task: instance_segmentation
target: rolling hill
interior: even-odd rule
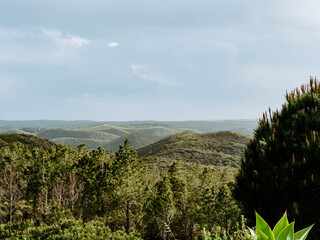
[[[110,151],[115,152],[119,150],[119,146],[121,146],[123,145],[126,138],[128,138],[130,142],[130,146],[135,149],[141,148],[153,143],[154,143],[162,139],[162,137],[151,135],[146,134],[142,133],[133,133],[116,139],[109,142],[104,147]]]
[[[99,140],[110,141],[118,137],[117,135],[106,132],[90,131],[83,130],[77,129],[69,129],[57,128],[53,128],[51,129],[44,129],[39,131],[36,135],[43,138],[51,139],[66,138],[64,137],[73,138],[78,138],[94,140]]]
[[[231,167],[238,168],[240,165],[240,161],[246,145],[249,141],[251,137],[247,135],[228,131],[222,131],[220,132],[193,134],[177,134],[161,140],[145,147],[138,149],[138,155],[144,159],[148,163],[152,163],[156,162],[160,165],[165,165],[176,160],[180,159],[185,162],[195,162],[199,161],[204,164],[215,166],[224,166],[231,165]]]
[[[114,125],[103,123],[92,126],[85,126],[77,128],[48,128],[28,127],[24,127],[20,129],[11,129],[2,131],[2,133],[11,133],[30,134],[51,140],[59,144],[69,145],[75,147],[79,146],[81,144],[85,143],[88,149],[96,149],[100,146],[110,151],[114,152],[118,150],[119,146],[123,144],[126,138],[130,139],[131,145],[135,148],[140,148],[153,143],[163,138],[177,133],[186,132],[199,132],[189,128],[173,128],[166,125],[151,123],[120,125]]]
[[[125,138],[129,138],[131,145],[135,148],[140,148],[153,143],[162,139],[178,133],[199,133],[225,130],[242,132],[251,135],[258,121],[250,120],[214,121],[180,121],[175,122],[171,121],[162,122],[152,121],[113,122],[77,121],[34,120],[34,121],[0,121],[0,133],[9,133],[30,134],[51,140],[59,144],[64,144],[76,147],[81,144],[85,143],[88,149],[95,149],[101,146],[110,151],[117,151],[119,146],[123,144]]]
[[[41,148],[48,150],[61,144],[77,146],[86,141],[88,149],[94,149],[99,145],[112,152],[118,151],[120,144],[121,146],[127,137],[131,141],[131,147],[136,148],[140,158],[143,158],[148,165],[156,165],[163,167],[179,159],[180,159],[186,164],[197,162],[210,166],[224,167],[229,166],[235,169],[240,166],[240,161],[247,143],[250,141],[251,137],[247,135],[228,131],[220,131],[222,132],[202,133],[181,133],[170,136],[166,138],[140,133],[133,133],[120,137],[114,139],[110,141],[78,138],[61,138],[53,139],[55,142],[32,135],[20,134],[0,134],[0,147],[11,146],[15,142],[19,142],[25,145],[29,148]]]
[[[32,148],[41,148],[45,150],[49,150],[53,147],[56,148],[57,144],[51,141],[36,136],[23,134],[0,134],[0,148],[8,146],[8,147],[12,146],[13,143],[17,142],[21,143],[31,149]]]

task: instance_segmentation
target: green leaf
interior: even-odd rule
[[[280,232],[276,240],[294,240],[294,222],[291,223]]]
[[[261,231],[259,229],[257,232],[258,240],[269,240],[269,237]]]
[[[257,213],[256,214],[256,227],[257,231],[259,230],[265,234],[268,238],[268,239],[273,240],[275,240],[275,238],[270,227],[261,216]]]
[[[306,239],[307,236],[309,232],[313,226],[314,224],[310,226],[301,230],[294,234],[294,240],[302,240]]]
[[[278,222],[275,226],[273,230],[274,237],[277,238],[279,234],[283,229],[289,225],[289,223],[287,217],[287,212],[285,212],[281,219]]]

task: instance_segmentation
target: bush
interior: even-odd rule
[[[16,224],[10,224],[0,225],[0,239],[65,239],[90,239],[123,240],[142,240],[140,234],[134,231],[127,234],[124,230],[120,230],[113,232],[100,221],[93,221],[86,223],[73,219],[67,219],[62,221],[57,224],[49,225],[44,225],[36,226],[35,222],[29,221],[26,223],[21,222]]]
[[[221,234],[216,233],[212,235],[211,233],[204,228],[203,227],[201,238],[199,239],[204,240],[254,240],[254,238],[250,233],[249,229],[245,226],[246,218],[245,220],[244,216],[241,216],[241,222],[236,224],[236,230],[234,231],[230,231],[230,233],[226,233],[225,231]]]

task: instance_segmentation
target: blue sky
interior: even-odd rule
[[[216,1],[212,0],[117,0],[113,1],[103,0],[31,0],[25,1],[9,0],[0,2],[0,120],[51,119],[75,120],[79,119],[113,121],[136,120],[207,120],[230,119],[258,119],[269,106],[273,109],[280,107],[284,101],[285,92],[308,82],[310,76],[319,76],[320,62],[320,5],[320,1],[282,0],[255,1],[239,0]]]

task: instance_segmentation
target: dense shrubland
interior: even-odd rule
[[[83,144],[76,149],[64,146],[53,147],[48,150],[41,148],[31,148],[23,144],[17,143],[0,149],[0,237],[23,238],[31,238],[38,237],[46,239],[50,234],[51,238],[84,236],[102,239],[115,236],[132,237],[148,239],[190,239],[201,236],[202,228],[219,234],[225,231],[230,232],[236,230],[236,222],[240,220],[240,211],[231,195],[232,186],[226,171],[206,167],[199,162],[186,166],[180,161],[176,161],[166,169],[150,168],[138,157],[136,151],[131,148],[127,139],[124,144],[114,156],[102,148],[90,152]]]

